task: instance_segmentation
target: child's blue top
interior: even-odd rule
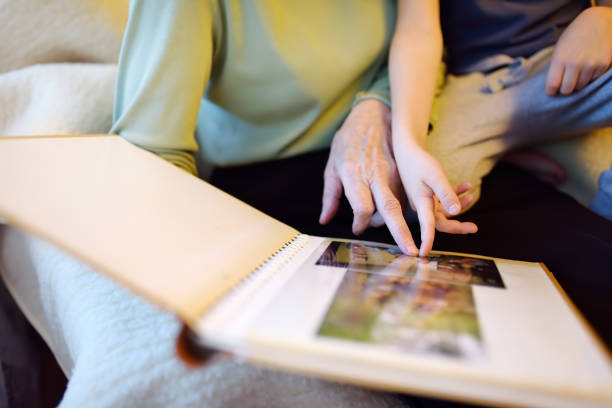
[[[513,57],[529,56],[542,49],[555,43],[562,32],[580,12],[590,5],[588,0],[440,0],[441,21],[447,55],[447,61],[450,71],[457,74],[465,73],[471,70],[470,67],[488,57],[503,54]]]

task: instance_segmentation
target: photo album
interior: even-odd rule
[[[612,357],[543,264],[456,253],[433,251],[426,259],[404,255],[395,245],[305,235],[117,136],[100,135],[0,137],[0,217],[10,225],[47,240],[182,320],[202,348],[216,350],[253,364],[373,388],[498,406],[581,407],[612,407]]]

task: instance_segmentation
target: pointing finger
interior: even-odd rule
[[[406,254],[416,256],[418,251],[406,222],[404,218],[401,203],[394,195],[389,187],[379,182],[372,183],[374,197],[378,211],[384,220],[392,236],[402,251]]]
[[[414,200],[421,229],[421,245],[420,247],[419,256],[427,256],[432,249],[435,232],[435,227],[434,206],[433,197],[422,197],[419,197]]]

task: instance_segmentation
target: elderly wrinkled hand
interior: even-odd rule
[[[390,109],[383,103],[376,100],[365,100],[356,105],[334,137],[324,176],[324,187],[320,220],[322,224],[328,223],[336,214],[343,191],[352,207],[354,215],[352,230],[357,235],[363,233],[367,227],[380,225],[379,219],[383,220],[401,250],[407,254],[425,256],[432,247],[434,227],[443,232],[464,233],[475,232],[476,226],[471,223],[463,223],[448,219],[451,215],[455,215],[473,199],[467,194],[460,199],[455,195],[457,211],[451,211],[444,208],[434,194],[438,190],[428,187],[441,175],[448,185],[442,169],[432,173],[432,165],[440,166],[427,152],[401,150],[402,170],[398,170],[391,140]],[[422,231],[423,244],[420,252],[415,244],[403,214],[403,210],[408,200],[418,213]],[[454,191],[458,194],[464,193],[470,186],[464,183]],[[442,203],[448,202],[446,193],[442,198]]]

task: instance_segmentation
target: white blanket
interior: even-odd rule
[[[94,62],[103,63],[116,62],[121,45],[121,41],[128,14],[128,0],[0,0],[0,37],[3,41],[0,45],[0,73],[11,71],[37,64],[60,62]]]
[[[0,272],[7,286],[28,318],[50,347],[69,381],[60,407],[163,407],[220,406],[279,407],[396,406],[405,404],[400,397],[305,377],[280,373],[225,359],[219,359],[204,367],[195,369],[187,367],[176,357],[174,347],[179,323],[174,317],[146,303],[63,252],[44,242],[24,234],[6,225],[0,224]],[[115,74],[121,35],[127,12],[127,0],[108,1],[94,0],[0,0],[0,38],[11,39],[0,46],[0,135],[29,135],[91,133],[105,133],[110,128]]]

